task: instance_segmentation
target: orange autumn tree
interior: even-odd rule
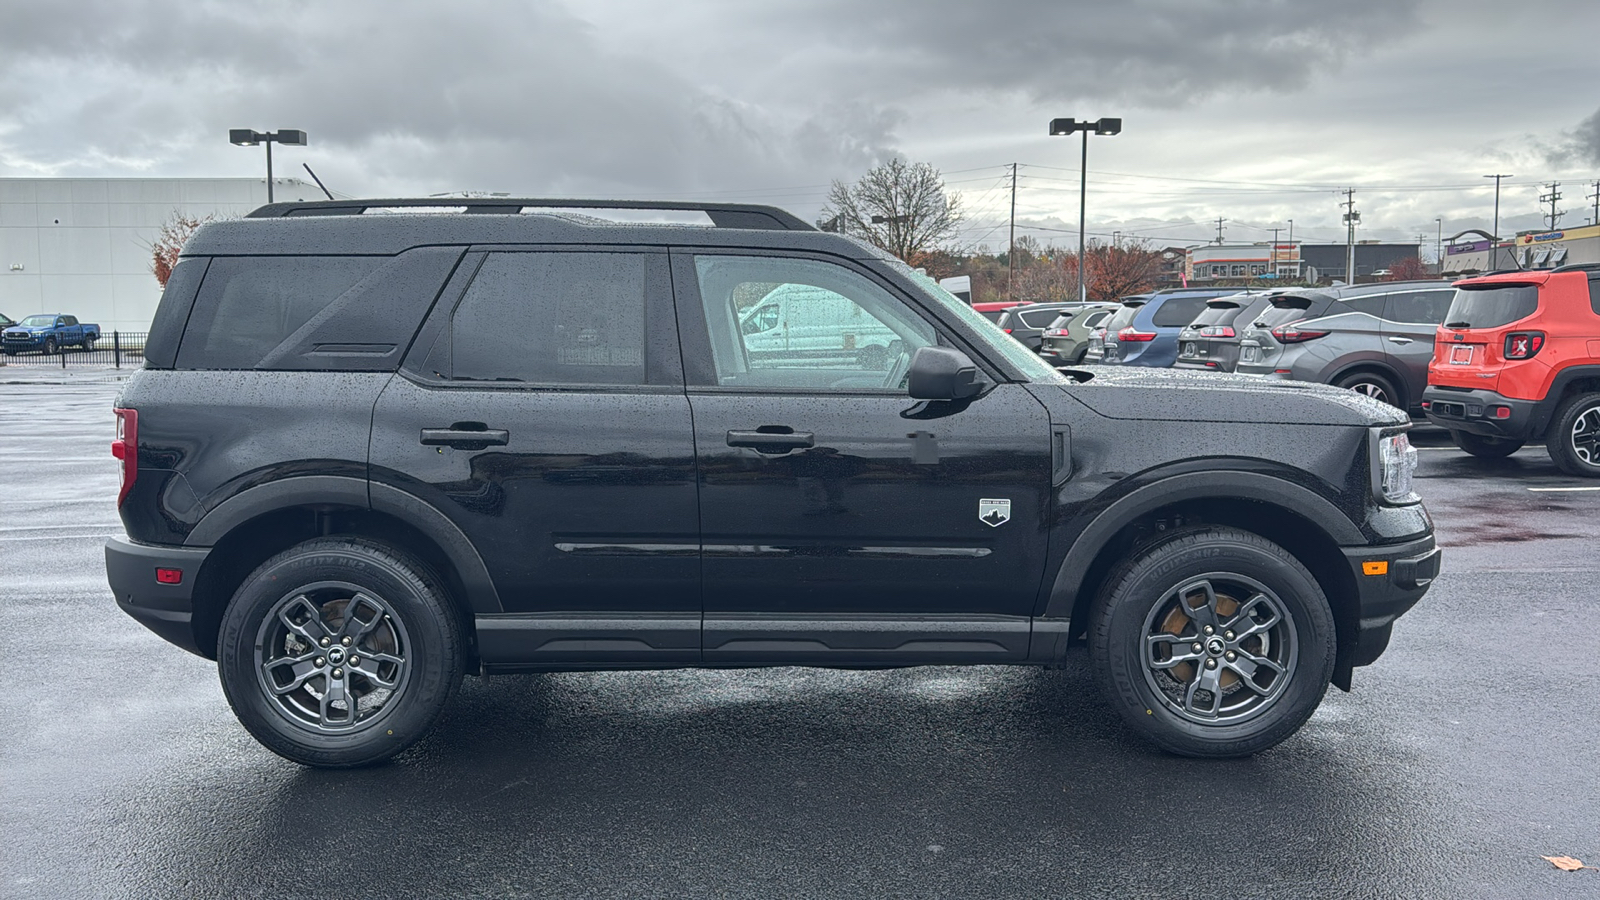
[[[216,217],[209,215],[203,218],[197,218],[175,211],[160,227],[157,239],[151,247],[152,253],[151,270],[164,290],[185,243],[202,224],[212,221]]]

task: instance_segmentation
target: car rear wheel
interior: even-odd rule
[[[1178,532],[1132,554],[1110,574],[1090,625],[1091,654],[1106,696],[1129,726],[1168,752],[1195,757],[1236,757],[1268,749],[1292,735],[1314,712],[1329,685],[1335,658],[1335,629],[1326,594],[1302,564],[1286,550],[1260,536],[1231,528],[1209,527]]]
[[[1336,386],[1352,390],[1392,406],[1403,408],[1403,401],[1393,383],[1385,377],[1379,374],[1362,372],[1344,376],[1336,382]]]
[[[1574,396],[1562,402],[1555,412],[1546,440],[1547,451],[1557,467],[1567,474],[1586,477],[1600,477],[1600,393],[1588,393]]]
[[[244,581],[224,614],[218,645],[218,666],[225,695],[244,727],[267,748],[292,761],[316,767],[350,767],[382,762],[422,738],[432,729],[461,678],[463,654],[459,628],[438,580],[420,561],[385,545],[357,538],[326,538],[307,541],[269,559]]]
[[[1452,429],[1451,434],[1453,440],[1460,449],[1476,457],[1488,459],[1498,459],[1508,457],[1524,446],[1525,441],[1501,437],[1485,436]]]

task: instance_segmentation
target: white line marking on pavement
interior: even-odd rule
[[[1600,491],[1600,486],[1588,486],[1584,487],[1533,487],[1527,488],[1528,491],[1535,492],[1593,492]]]
[[[0,526],[0,531],[8,532],[65,529],[92,529],[121,528],[120,523],[111,524],[97,523],[77,524],[42,525],[22,526]]]

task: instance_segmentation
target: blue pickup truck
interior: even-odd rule
[[[100,328],[97,324],[81,323],[74,316],[62,314],[37,314],[24,317],[21,321],[0,331],[0,348],[7,356],[29,351],[42,351],[47,354],[54,354],[63,347],[78,346],[86,350],[91,349],[100,335]]]

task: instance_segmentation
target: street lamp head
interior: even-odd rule
[[[305,146],[307,142],[306,132],[302,130],[281,129],[271,137],[277,142],[283,145],[290,146]]]
[[[254,146],[267,136],[257,133],[250,129],[230,129],[229,134],[230,143],[241,146]]]
[[[1075,133],[1079,128],[1074,118],[1057,118],[1050,121],[1050,136],[1069,135]]]
[[[1102,118],[1095,123],[1094,133],[1097,135],[1114,135],[1119,134],[1122,129],[1122,118]]]

